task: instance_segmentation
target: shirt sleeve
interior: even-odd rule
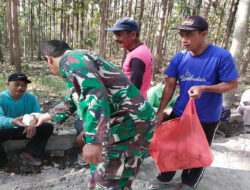
[[[90,66],[90,61],[83,60],[83,64],[79,67],[77,65],[74,69],[74,64],[70,69],[70,74],[65,71],[67,76],[67,87],[70,92],[69,96],[65,100],[62,104],[50,111],[53,120],[65,120],[73,111],[77,109],[77,114],[84,123],[85,138],[86,144],[98,144],[106,141],[108,137],[110,121],[110,107],[108,99],[107,91],[105,85],[104,85],[96,67]]]
[[[145,65],[143,61],[138,58],[133,58],[130,63],[130,79],[135,86],[139,89],[141,88],[143,80],[143,76],[145,72]]]
[[[224,57],[224,60],[223,57],[221,63],[220,61],[219,70],[219,78],[221,82],[227,82],[235,79],[238,78],[238,75],[235,63],[233,58],[231,54],[228,51],[228,55]]]
[[[74,103],[72,99],[72,93],[70,92],[66,98],[59,104],[50,110],[49,109],[49,113],[51,116],[53,121],[57,122],[58,124],[62,124],[70,115],[74,113],[76,109],[76,105]]]
[[[174,78],[178,78],[178,74],[177,65],[180,61],[182,57],[183,53],[181,52],[178,53],[174,56],[170,62],[170,63],[164,72],[164,74],[168,75],[169,76]]]
[[[13,118],[9,117],[8,117],[4,114],[3,105],[3,101],[4,101],[2,96],[0,96],[0,129],[3,128],[12,128],[14,126],[11,121]]]

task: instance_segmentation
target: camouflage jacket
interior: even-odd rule
[[[117,142],[132,138],[139,134],[143,134],[149,142],[151,140],[157,121],[157,119],[154,111],[150,104],[145,100],[138,90],[125,75],[125,74],[112,64],[101,58],[89,52],[81,50],[74,50],[66,52],[60,61],[59,66],[62,77],[66,80],[67,87],[69,93],[65,100],[49,112],[53,120],[61,123],[76,110],[79,117],[84,123],[85,139],[87,144],[91,143],[92,144],[108,142],[111,143]]]

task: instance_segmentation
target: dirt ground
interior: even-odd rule
[[[44,165],[39,168],[28,166],[19,159],[18,152],[13,152],[8,154],[9,162],[6,168],[0,169],[0,190],[42,190],[46,189],[57,190],[61,190],[70,188],[73,190],[83,190],[87,189],[87,181],[89,170],[89,168],[79,168],[76,163],[76,158],[78,151],[77,148],[65,151],[64,157],[53,157],[48,154],[44,156],[43,161]],[[221,136],[217,136],[212,146],[214,157],[214,161],[211,167],[207,168],[202,179],[197,188],[197,190],[248,190],[250,186],[250,134],[242,134],[238,135],[236,131],[241,132],[241,125],[236,125],[230,126],[234,132],[231,132],[231,137],[225,138]],[[157,169],[152,158],[147,158],[143,164],[140,172],[133,183],[133,190],[139,190],[146,189],[146,185],[147,181],[154,178],[157,173]],[[175,180],[180,182],[180,176],[181,172],[179,171],[176,175]]]

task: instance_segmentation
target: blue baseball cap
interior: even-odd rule
[[[134,19],[130,18],[123,18],[121,19],[120,19],[115,23],[113,27],[106,29],[108,31],[119,31],[123,30],[130,31],[134,31],[139,34],[140,30],[139,24]]]

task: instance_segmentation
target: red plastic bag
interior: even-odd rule
[[[160,172],[175,171],[181,169],[185,169],[203,167],[211,165],[213,161],[213,156],[204,132],[199,120],[195,107],[194,100],[190,100],[187,105],[181,117],[177,118],[164,122],[158,126],[155,132],[151,143],[149,149],[149,151],[155,162]]]

